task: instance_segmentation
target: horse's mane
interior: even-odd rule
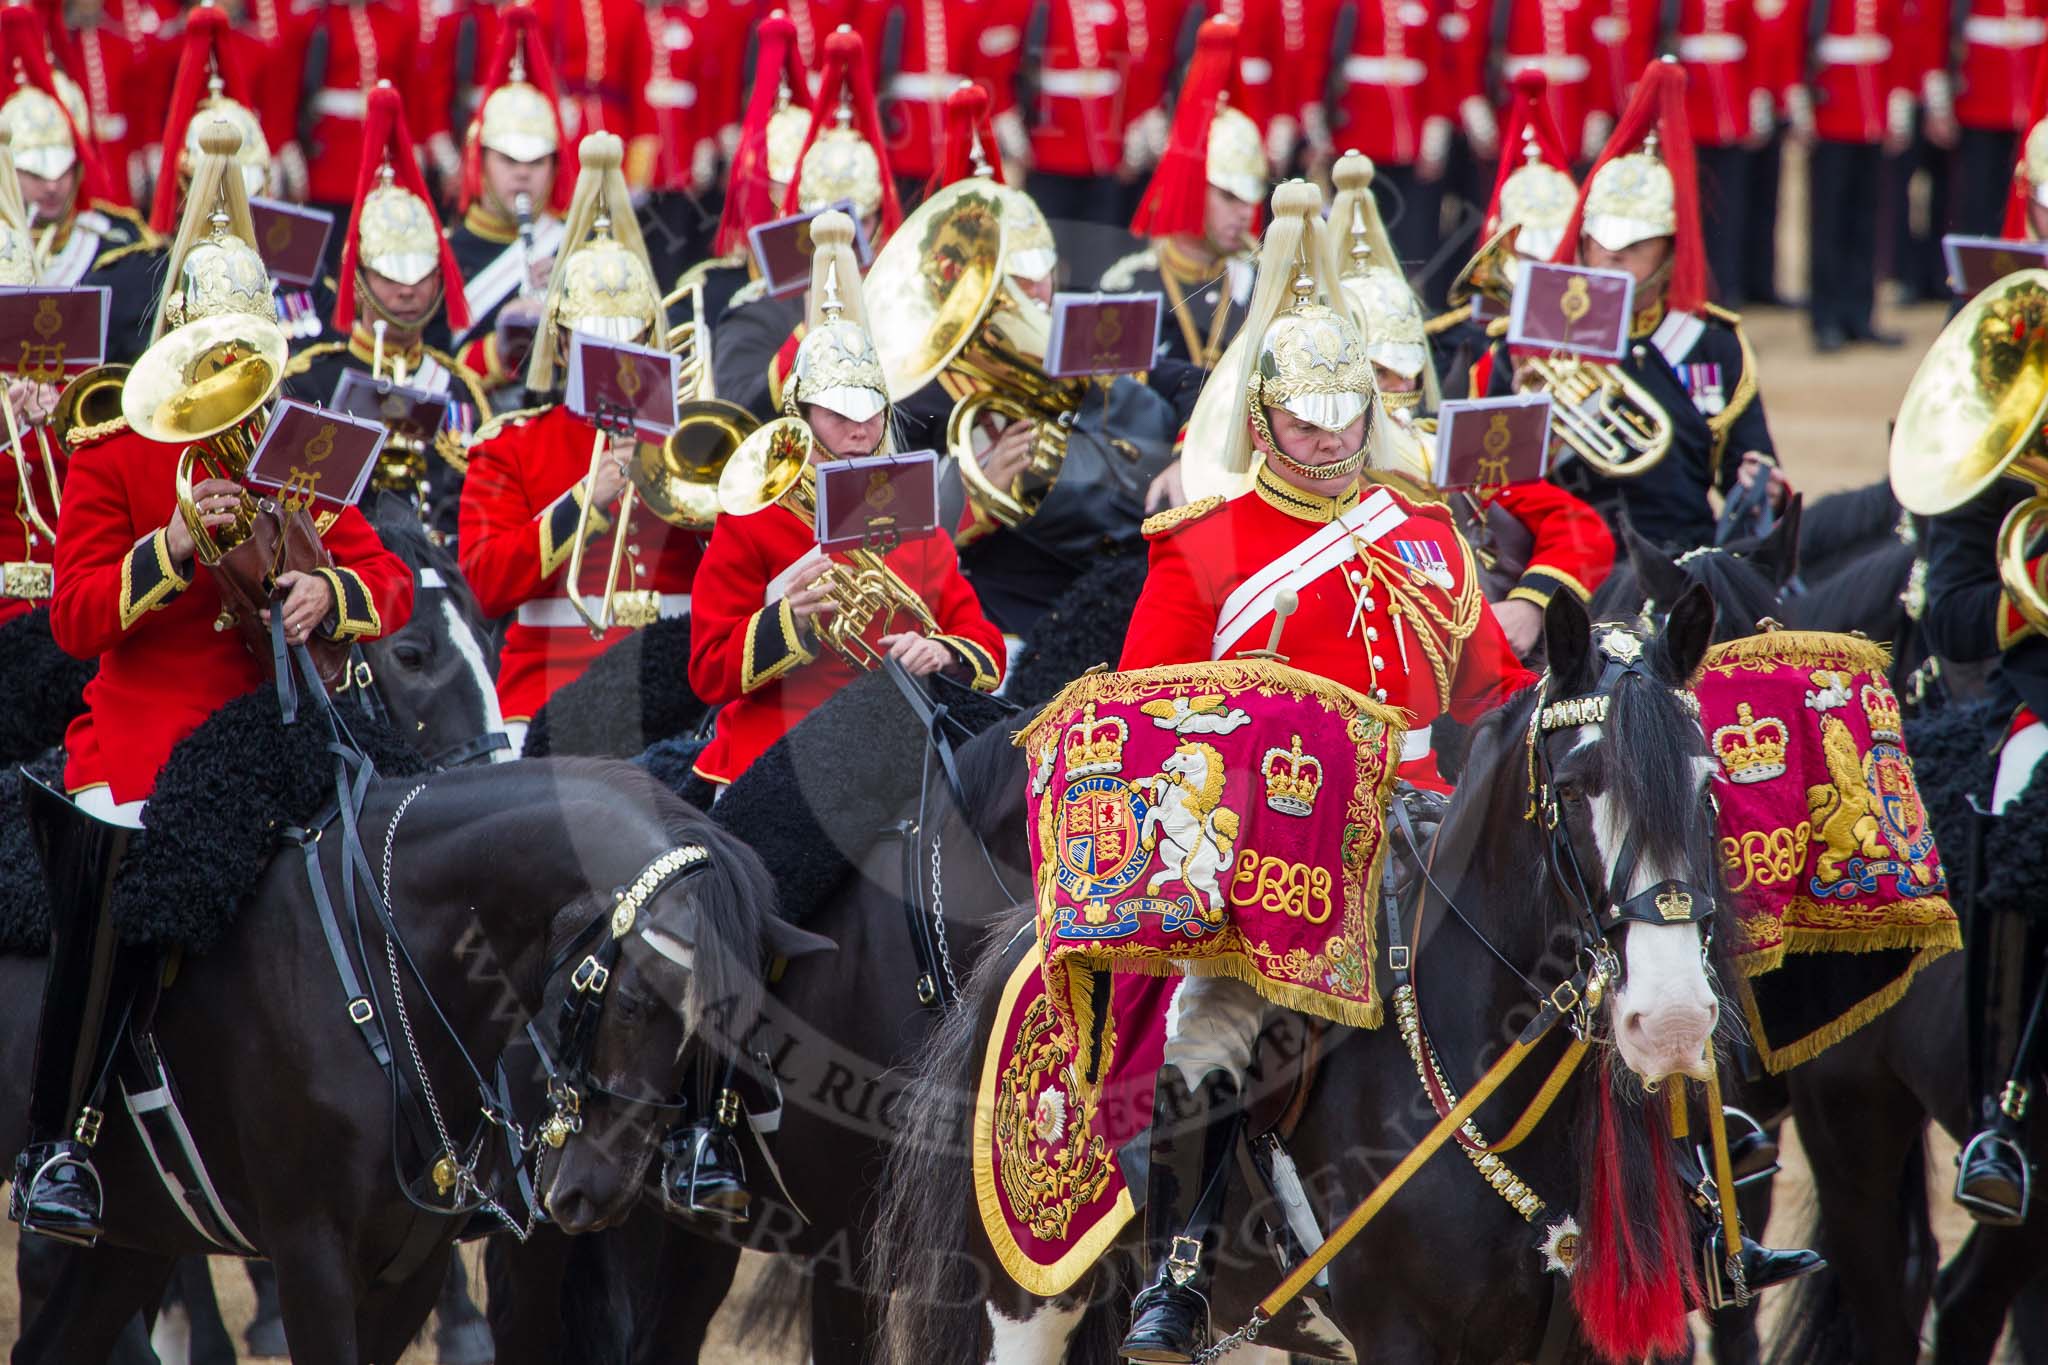
[[[459,565],[451,551],[433,541],[410,504],[398,496],[379,492],[365,513],[386,547],[414,570],[431,567],[447,575],[452,573],[460,577]]]
[[[1831,562],[1867,541],[1891,535],[1901,511],[1888,480],[1880,480],[1861,488],[1832,494],[1819,499],[1804,509],[1799,538],[1799,560],[1809,574],[1826,576],[1841,566]]]
[[[1899,599],[1917,554],[1914,548],[1889,537],[1835,568],[1827,577],[1810,583],[1806,592],[1785,602],[1778,615],[1791,628],[1847,632],[1860,630],[1880,641],[1892,640],[1904,609]]]
[[[1777,589],[1753,562],[1723,548],[1705,548],[1683,557],[1676,564],[1689,580],[1706,585],[1717,608],[1715,639],[1718,643],[1752,633],[1758,620],[1780,614]],[[1589,615],[1595,620],[1634,620],[1650,606],[1648,592],[1633,562],[1624,555],[1590,602]],[[1667,609],[1673,604],[1659,601],[1655,606]]]
[[[1023,789],[1025,761],[1021,750],[1014,745],[1012,736],[1030,725],[1038,713],[1034,710],[1023,712],[980,733],[956,749],[956,761],[968,823],[986,838],[996,832],[995,825],[1014,813]]]

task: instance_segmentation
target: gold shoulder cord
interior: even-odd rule
[[[1415,636],[1431,666],[1441,709],[1448,710],[1457,661],[1464,641],[1475,632],[1482,604],[1469,550],[1459,536],[1456,545],[1462,566],[1462,585],[1452,603],[1450,616],[1443,613],[1423,590],[1410,582],[1408,565],[1386,551],[1370,554],[1377,545],[1360,542],[1355,534],[1351,539],[1372,580],[1387,591],[1389,614],[1405,614],[1416,620]],[[1435,629],[1423,629],[1424,622]]]
[[[1213,370],[1220,360],[1233,303],[1229,290],[1228,263],[1219,279],[1219,304],[1211,319],[1206,342],[1195,326],[1186,307],[1187,296],[1166,255],[1161,252],[1158,267],[1171,310],[1181,331],[1191,359],[1204,369]]]

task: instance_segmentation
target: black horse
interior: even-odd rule
[[[1636,1211],[1669,1210],[1676,1183],[1655,1173],[1669,1144],[1658,1137],[1664,1103],[1642,1104],[1642,1088],[1613,1057],[1639,1057],[1646,1008],[1716,1008],[1697,925],[1630,926],[1621,937],[1624,989],[1606,997],[1600,1058],[1563,1091],[1561,1105],[1624,1116],[1598,1127],[1608,1165],[1601,1180],[1587,1181],[1588,1139],[1563,1120],[1540,1126],[1510,1160],[1515,1172],[1549,1204],[1530,1224],[1451,1153],[1430,1162],[1330,1268],[1330,1289],[1316,1300],[1320,1320],[1378,1359],[1531,1360],[1557,1305],[1538,1250],[1545,1228],[1575,1208],[1586,1226],[1621,1180]],[[887,1305],[882,1353],[887,1360],[1057,1361],[1104,1358],[1130,1287],[1115,1255],[1057,1300],[1036,1300],[1007,1280],[981,1231],[960,1136],[1000,986],[1030,944],[1027,931],[982,958],[961,1010],[948,1017],[921,1055],[880,1187],[883,1200],[870,1291]],[[1550,984],[1584,947],[1546,867],[1546,835],[1523,817],[1529,801],[1531,689],[1480,723],[1438,842],[1415,982],[1424,1029],[1455,1085],[1468,1083],[1537,1010],[1526,976]],[[1711,865],[1711,821],[1701,798],[1706,756],[1699,730],[1676,696],[1708,647],[1713,607],[1698,590],[1677,601],[1665,632],[1650,644],[1646,671],[1617,683],[1608,724],[1539,738],[1580,864],[1610,870],[1619,852],[1616,835],[1640,840],[1644,862],[1705,884]],[[1392,1026],[1375,1031],[1322,1030],[1321,1059],[1287,1144],[1319,1226],[1328,1230],[1435,1121],[1407,1049]],[[1211,1292],[1216,1323],[1240,1323],[1277,1275],[1258,1223],[1282,1221],[1241,1188],[1226,1211]],[[1554,698],[1594,692],[1602,663],[1577,600],[1560,594],[1545,617]],[[1484,1109],[1478,1123],[1496,1136],[1529,1101],[1554,1055],[1547,1043]],[[1646,1217],[1636,1234],[1637,1273],[1689,1262],[1682,1225]],[[1318,1340],[1298,1322],[1290,1346],[1302,1350]],[[1010,780],[1019,791],[1027,780],[1019,754]],[[1395,989],[1390,969],[1376,963],[1384,993]],[[1589,1359],[1582,1343],[1565,1358]]]
[[[698,994],[746,999],[763,963],[772,892],[758,859],[631,766],[560,759],[373,783],[360,814],[367,854],[384,873],[403,953],[371,921],[352,956],[373,1017],[383,1020],[411,1088],[434,1097],[449,1144],[461,1150],[486,1129],[472,1063],[485,1071],[541,1005],[555,957],[613,915],[620,894],[673,849],[701,848],[688,873],[658,879],[623,935],[594,1039],[600,1056],[636,1032],[679,1038],[698,1022]],[[336,1365],[395,1362],[422,1324],[445,1277],[448,1250],[468,1219],[412,1200],[399,1181],[421,1176],[398,1157],[392,1087],[350,1020],[299,849],[277,856],[212,952],[183,957],[150,1025],[224,1212],[276,1269],[294,1359]],[[95,1154],[110,1202],[107,1238],[73,1258],[15,1350],[17,1362],[101,1360],[129,1317],[157,1300],[177,1254],[213,1251],[168,1196],[133,1125],[115,1108]],[[42,965],[37,959],[0,958],[9,1006],[0,1015],[1,1099],[19,1134]],[[580,1095],[585,1115],[631,1104],[653,1079],[602,1068]],[[543,1169],[542,1197],[572,1222],[584,1216],[577,1197],[548,1183],[594,1139],[575,1134]],[[516,1145],[530,1142],[540,1114],[534,1087],[515,1077]],[[695,986],[681,990],[656,946],[664,940],[692,944]],[[346,904],[339,857],[325,858],[322,872],[331,904]],[[528,1215],[507,1181],[493,1182],[494,1196],[522,1228]]]

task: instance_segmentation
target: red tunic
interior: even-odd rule
[[[1963,53],[1957,66],[1956,117],[1962,126],[1981,130],[2023,133],[2028,129],[2030,88],[2048,42],[2048,0],[1970,0],[1962,26]]]
[[[1687,77],[1687,108],[1692,134],[1699,145],[1719,147],[1737,146],[1751,135],[1751,91],[1767,86],[1766,53],[1759,49],[1754,6],[1747,0],[1681,0],[1676,51]]]
[[[1037,170],[1069,176],[1098,176],[1114,172],[1123,161],[1125,131],[1134,120],[1160,107],[1173,57],[1181,6],[1178,0],[1051,0],[1044,59],[1038,75],[1038,118],[1031,130],[1031,160]]]
[[[817,547],[812,527],[782,507],[772,506],[747,517],[719,516],[698,577],[694,604],[690,681],[704,701],[721,705],[712,739],[695,766],[699,774],[717,783],[729,783],[804,717],[859,674],[831,647],[804,638],[783,598],[777,578]],[[902,545],[887,556],[887,564],[924,600],[941,629],[940,639],[954,651],[977,689],[992,690],[1000,679],[1006,652],[1000,631],[988,621],[972,588],[961,574],[950,537],[935,535]],[[865,636],[871,644],[886,633],[917,628],[900,616],[888,631],[878,620]]]
[[[1585,603],[1607,578],[1615,561],[1615,544],[1610,530],[1598,512],[1579,497],[1545,480],[1508,485],[1494,499],[1530,532],[1533,542],[1527,565],[1517,586],[1508,592],[1508,600],[1524,600],[1542,608],[1559,588],[1570,591]]]
[[[1357,7],[1357,20],[1350,53],[1344,58],[1336,146],[1365,152],[1376,164],[1411,166],[1421,157],[1423,124],[1430,118],[1454,115],[1457,96],[1470,92],[1452,90],[1438,76],[1442,63],[1437,17],[1423,0],[1366,0]]]
[[[497,689],[506,719],[527,721],[556,690],[577,678],[597,655],[632,633],[620,625],[595,638],[564,595],[576,521],[593,442],[593,428],[559,405],[536,417],[516,420],[472,451],[461,498],[458,544],[460,565],[483,610],[490,616],[514,615],[501,648]],[[629,527],[620,589],[662,594],[661,615],[685,613],[702,549],[702,537],[668,524],[637,505]],[[593,608],[604,583],[615,539],[610,516],[594,518],[580,585]]]
[[[1612,112],[1604,103],[1607,83],[1595,70],[1596,44],[1592,30],[1596,7],[1588,0],[1506,0],[1510,7],[1502,59],[1503,75],[1510,80],[1523,69],[1541,69],[1548,79],[1546,99],[1567,151],[1575,158],[1583,155],[1587,120],[1595,112]]]
[[[73,792],[106,783],[116,803],[145,799],[171,749],[223,704],[263,683],[265,672],[234,631],[215,628],[223,603],[212,576],[186,565],[187,579],[169,559],[163,527],[177,514],[173,478],[178,449],[126,431],[73,451],[66,477],[57,551],[51,625],[55,643],[75,658],[99,658],[100,668],[85,690],[86,710],[72,722],[66,737],[66,789]],[[385,547],[359,510],[346,508],[322,537],[337,566],[331,576],[339,614],[337,640],[373,638],[404,625],[411,611],[414,581],[411,570]]]
[[[1811,85],[1815,114],[1815,129],[1821,138],[1840,142],[1874,143],[1883,140],[1887,130],[1888,105],[1895,91],[1915,92],[1929,56],[1939,61],[1940,53],[1916,53],[1904,37],[1907,26],[1904,0],[1840,0],[1827,5],[1825,28],[1813,47]]]
[[[53,547],[49,539],[31,527],[22,498],[17,466],[10,450],[0,453],[0,625],[45,603],[50,591],[45,572],[26,566],[51,564]],[[51,492],[33,435],[29,437],[30,490],[44,522],[56,526],[56,501]],[[65,456],[52,440],[52,451],[60,485],[64,478]]]
[[[1290,664],[1408,712],[1415,733],[1401,774],[1420,785],[1443,788],[1432,756],[1422,751],[1429,723],[1444,712],[1468,723],[1536,679],[1518,660],[1479,593],[1471,553],[1442,505],[1412,502],[1386,486],[1369,486],[1336,500],[1300,494],[1263,469],[1252,491],[1229,501],[1206,499],[1147,523],[1152,545],[1149,574],[1131,621],[1119,667],[1124,670],[1231,656],[1266,647],[1271,633],[1270,604],[1242,616],[1250,625],[1234,639],[1218,638],[1227,623],[1240,618],[1233,592],[1276,561],[1291,561],[1323,539],[1332,547],[1323,570],[1293,583],[1300,604],[1282,632],[1279,649]],[[1347,515],[1379,532],[1363,547],[1331,526]]]
[[[665,192],[711,189],[721,138],[740,118],[742,64],[739,57],[747,45],[752,17],[750,0],[670,0],[645,7],[645,70],[635,97],[632,182]]]
[[[980,79],[993,91],[1004,87],[992,76],[992,67],[1012,62],[1023,34],[1011,0],[876,0],[873,8],[883,16],[883,33],[891,23],[901,24],[901,52],[894,70],[886,74],[879,96],[890,165],[898,175],[921,180],[934,175],[943,151],[945,99],[962,81]]]
[[[439,87],[432,81],[410,79],[415,72],[426,68],[438,45],[424,40],[417,0],[349,0],[292,16],[301,71],[315,33],[324,34],[327,54],[323,87],[311,93],[311,145],[307,146],[308,198],[315,203],[348,203],[355,197],[369,91],[382,79],[390,79],[405,96],[408,126],[433,131],[447,123],[426,107],[427,96]]]

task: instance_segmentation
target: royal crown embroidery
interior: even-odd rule
[[[1657,895],[1654,903],[1660,915],[1668,923],[1683,922],[1691,920],[1694,899],[1689,893],[1678,890],[1669,890]]]
[[[1071,781],[1085,777],[1119,772],[1123,762],[1123,746],[1129,738],[1129,727],[1123,719],[1116,717],[1098,720],[1095,705],[1090,702],[1084,709],[1083,717],[1066,731],[1066,780]]]
[[[1297,734],[1292,736],[1290,749],[1268,748],[1260,766],[1265,781],[1267,806],[1280,813],[1304,817],[1310,815],[1323,782],[1323,766],[1317,758],[1303,753],[1301,737]]]
[[[1738,784],[1760,783],[1782,775],[1786,770],[1786,757],[1789,745],[1789,734],[1783,722],[1772,716],[1756,717],[1749,702],[1738,703],[1736,720],[1715,730],[1712,739],[1716,754],[1729,781]]]
[[[1888,684],[1878,681],[1864,684],[1860,690],[1860,699],[1867,718],[1872,742],[1878,744],[1899,744],[1902,739],[1902,721],[1900,704]]]

